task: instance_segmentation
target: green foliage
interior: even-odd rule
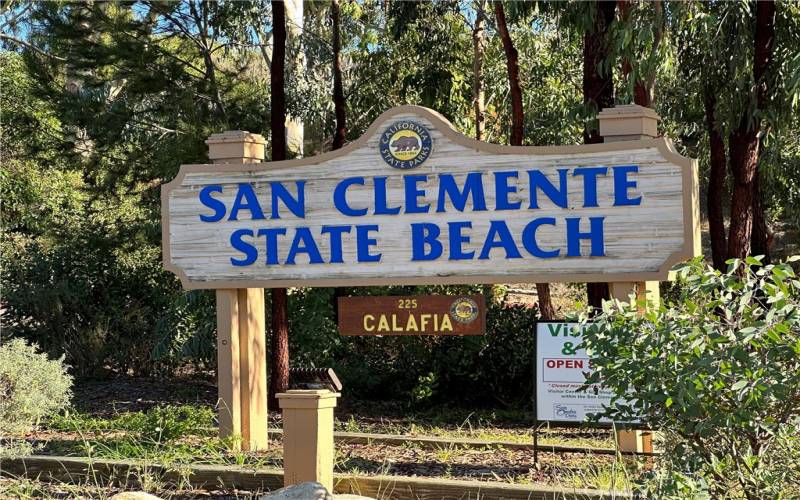
[[[182,405],[178,406],[167,405],[155,407],[146,412],[128,412],[108,419],[91,417],[87,415],[76,413],[68,413],[51,418],[48,422],[48,428],[66,431],[79,431],[83,433],[113,431],[126,431],[134,434],[138,439],[163,442],[170,442],[189,435],[202,434],[215,425],[216,414],[212,408],[205,406]]]
[[[182,292],[176,279],[161,269],[159,185],[173,177],[180,163],[204,162],[207,135],[227,129],[244,129],[268,135],[270,5],[266,0],[235,2],[137,0],[133,2],[48,2],[7,4],[0,11],[0,25],[28,44],[0,40],[0,104],[4,123],[0,185],[4,333],[36,340],[49,354],[65,355],[78,374],[106,372],[168,373],[188,363],[204,371],[215,365],[213,294],[204,291]],[[430,385],[430,402],[442,399],[525,401],[530,391],[530,329],[533,311],[492,307],[487,337],[462,339],[341,338],[336,331],[330,289],[293,289],[290,316],[293,364],[335,366],[353,393],[384,395],[386,386],[399,396]],[[474,2],[341,2],[342,54],[349,140],[356,139],[383,110],[402,103],[422,104],[440,111],[467,135],[475,132],[472,106]],[[665,133],[675,139],[682,152],[699,158],[703,174],[708,158],[701,98],[704,83],[713,83],[724,106],[718,114],[727,131],[752,98],[752,2],[668,3],[663,3],[665,31],[656,49],[656,4],[632,3],[630,20],[612,24],[612,55],[602,70],[618,72],[621,55],[633,66],[627,82],[617,78],[617,102],[629,103],[632,80],[656,72],[656,104]],[[506,2],[511,34],[519,53],[527,145],[575,144],[593,113],[582,108],[582,38],[596,11],[588,2]],[[762,192],[770,218],[798,227],[800,138],[797,114],[800,64],[798,3],[778,2],[774,69],[770,82],[777,96],[770,106],[760,165]],[[305,123],[306,155],[329,149],[333,128],[331,27],[328,2],[305,2],[303,35],[290,41],[288,61],[303,53],[303,71],[287,70],[288,112]],[[489,8],[483,69],[486,99],[486,139],[505,144],[510,113],[505,57]],[[411,287],[393,287],[367,293],[408,293]],[[418,383],[430,373],[436,374],[436,385]]]
[[[198,370],[214,369],[216,362],[216,305],[213,291],[195,290],[179,295],[156,324],[153,356],[159,363],[161,369],[167,373],[185,364],[190,363]]]
[[[63,227],[56,231],[52,241],[42,238],[16,244],[6,255],[9,259],[2,272],[4,295],[8,308],[5,314],[6,334],[34,339],[48,352],[66,354],[69,363],[81,374],[102,372],[106,367],[145,373],[152,369],[151,352],[153,345],[153,319],[159,317],[167,307],[170,294],[176,291],[175,280],[161,269],[158,249],[150,245],[137,244],[135,237],[119,226],[131,213],[120,213],[122,221],[108,220],[105,212],[82,214],[88,218],[80,220],[73,215]]]
[[[12,439],[15,434],[27,432],[44,417],[59,411],[68,404],[71,396],[72,377],[67,373],[68,368],[63,364],[63,359],[51,360],[44,354],[38,352],[36,346],[27,344],[21,339],[13,339],[0,345],[0,431],[0,439],[8,439],[9,443],[0,447],[0,458],[11,455],[24,452],[26,448],[15,443]]]
[[[356,396],[385,398],[387,393],[422,404],[429,404],[447,401],[459,404],[498,404],[514,406],[529,403],[533,393],[533,334],[537,313],[535,309],[496,303],[489,306],[487,313],[487,333],[483,336],[449,337],[376,336],[362,337],[341,337],[333,321],[332,289],[296,289],[289,297],[292,348],[292,366],[329,366],[334,368],[348,393]],[[362,290],[370,294],[475,293],[479,287],[454,287],[378,287]]]
[[[614,404],[605,414],[617,421],[627,421],[641,415],[646,426],[666,432],[661,477],[649,483],[650,494],[659,496],[664,492],[678,496],[701,489],[716,498],[733,493],[751,498],[788,496],[786,488],[799,480],[797,462],[787,468],[776,465],[796,459],[797,454],[788,452],[796,442],[800,413],[800,281],[789,263],[764,266],[754,257],[744,262],[732,260],[725,274],[706,267],[697,259],[677,270],[683,284],[676,299],[661,306],[659,310],[640,315],[636,305],[609,301],[584,334],[584,343],[597,368],[589,382],[601,382],[614,392]]]

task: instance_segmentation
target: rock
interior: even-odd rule
[[[297,485],[293,485],[280,489],[259,497],[259,500],[333,500],[333,497],[322,484],[314,482],[306,482]]]
[[[374,498],[348,494],[331,495],[324,486],[319,483],[313,482],[307,482],[296,485],[289,486],[258,497],[258,500],[376,500]]]
[[[108,500],[162,500],[161,498],[144,492],[137,492],[123,492],[113,496]]]

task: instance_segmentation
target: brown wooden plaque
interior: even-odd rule
[[[338,298],[339,325],[340,335],[383,335],[387,336],[408,335],[483,335],[486,329],[486,309],[484,297],[480,295],[419,295],[415,296],[389,296],[343,297]]]

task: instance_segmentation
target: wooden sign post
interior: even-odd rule
[[[606,143],[613,142],[647,139],[651,139],[657,137],[657,126],[660,116],[651,109],[636,105],[627,105],[603,110],[598,116],[600,132]],[[658,307],[660,298],[659,281],[636,281],[632,282],[615,282],[609,283],[610,298],[625,301],[632,300],[636,303],[647,303],[649,307]],[[623,430],[616,433],[617,444],[621,451],[632,452],[653,452],[652,432],[640,430]],[[696,249],[695,253],[700,253],[700,249]],[[695,203],[694,210],[699,209]],[[696,213],[693,217],[700,219]],[[694,176],[698,175],[695,169]],[[699,182],[695,178],[694,183]]]
[[[218,398],[218,413],[220,437],[242,436],[241,447],[246,450],[258,450],[267,448],[267,396],[264,288],[218,288],[216,292],[217,306]],[[212,135],[206,142],[209,147],[209,158],[216,163],[231,164],[245,164],[263,161],[265,140],[261,135],[240,131]],[[234,442],[236,448],[240,443]]]
[[[654,137],[657,114],[637,106],[606,110],[598,117],[605,144],[545,147],[502,146],[476,141],[459,133],[437,112],[416,106],[402,106],[383,113],[359,139],[338,150],[309,158],[263,163],[263,137],[238,131],[212,136],[208,141],[213,164],[183,166],[174,180],[162,186],[162,225],[164,268],[177,274],[186,289],[217,289],[219,323],[221,434],[241,432],[245,446],[255,450],[266,445],[266,393],[263,287],[508,283],[513,282],[609,282],[615,298],[654,289],[673,265],[700,254],[697,163],[676,153],[669,139]]]

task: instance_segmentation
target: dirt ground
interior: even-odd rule
[[[336,443],[336,471],[358,474],[381,474],[504,482],[526,484],[535,482],[572,487],[590,487],[607,488],[647,463],[641,459],[619,459],[611,455],[576,453],[550,453],[543,449],[536,464],[531,449],[513,449],[495,445],[481,448],[463,448],[453,444],[431,449],[411,442],[400,445]],[[237,463],[255,467],[282,467],[281,440],[272,440],[266,452],[237,456],[208,448],[216,433],[211,425],[198,434],[185,436],[169,444],[158,443],[155,447],[137,442],[137,435],[114,429],[85,431],[43,427],[27,437],[40,447],[39,454],[86,456],[88,449],[106,458],[140,458],[143,452],[148,458],[176,463]],[[529,442],[533,422],[525,412],[471,414],[468,410],[444,410],[445,416],[433,414],[435,424],[428,424],[431,414],[409,415],[400,402],[345,401],[337,410],[337,429],[345,431],[444,436],[456,439],[465,437],[497,441]],[[132,412],[147,412],[163,405],[191,405],[212,409],[216,399],[216,388],[213,383],[201,380],[121,378],[111,381],[78,381],[74,391],[74,408],[88,416],[109,419]],[[554,430],[540,435],[540,441],[565,444],[573,442],[609,447],[611,442],[607,430],[566,431]],[[281,428],[279,413],[271,412],[269,427]]]

